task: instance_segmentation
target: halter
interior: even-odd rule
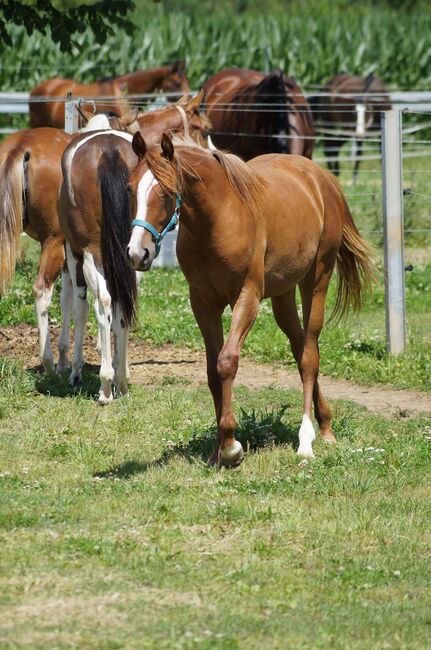
[[[166,234],[171,231],[174,230],[178,222],[180,214],[180,209],[182,201],[181,197],[177,192],[176,197],[176,203],[174,212],[167,225],[160,233],[148,222],[138,219],[133,220],[131,226],[139,226],[151,233],[153,242],[155,243],[156,251],[155,257],[157,257],[160,251],[162,241]]]

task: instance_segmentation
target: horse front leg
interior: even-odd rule
[[[207,374],[208,386],[212,395],[215,410],[218,432],[221,415],[222,393],[222,387],[220,378],[217,368],[218,357],[223,346],[223,334],[222,319],[223,307],[215,305],[211,303],[192,288],[190,288],[190,302],[195,318],[203,337],[206,351]],[[220,447],[221,441],[218,433],[217,445],[213,453],[208,462],[209,465],[218,465],[220,461]]]
[[[53,356],[50,339],[48,311],[52,299],[53,287],[62,267],[64,260],[64,254],[63,241],[61,237],[50,237],[43,241],[38,275],[33,286],[33,293],[35,301],[35,307],[39,336],[39,355],[42,366],[46,372],[50,372],[54,370]]]
[[[217,370],[221,384],[221,411],[218,426],[220,445],[220,461],[222,465],[229,467],[236,467],[242,462],[244,455],[241,443],[235,439],[235,432],[237,424],[232,407],[232,399],[233,385],[238,369],[240,352],[245,339],[254,322],[259,310],[260,295],[255,285],[244,286],[233,309],[230,331],[227,339],[218,357]]]

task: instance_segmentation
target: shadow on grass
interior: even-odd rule
[[[75,387],[70,386],[68,382],[70,370],[60,374],[52,373],[45,373],[41,374],[37,368],[29,371],[35,375],[35,390],[41,394],[57,397],[63,397],[81,395],[86,398],[93,400],[97,398],[99,394],[100,381],[98,376],[99,366],[85,364],[82,375],[82,384]]]
[[[296,450],[298,443],[298,425],[286,423],[281,420],[289,406],[284,404],[280,409],[272,411],[257,412],[253,410],[249,413],[242,409],[238,421],[236,437],[249,454],[260,449],[277,445],[290,445]],[[161,457],[152,461],[146,462],[131,460],[110,468],[102,472],[97,472],[94,476],[98,478],[122,478],[127,479],[135,475],[143,473],[152,468],[166,465],[169,461],[178,456],[182,456],[190,462],[207,462],[213,452],[216,442],[216,427],[212,426],[200,431],[193,431],[188,441],[171,447],[164,451]]]

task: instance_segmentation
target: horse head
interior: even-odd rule
[[[185,61],[180,61],[167,66],[166,74],[162,82],[162,91],[168,93],[177,91],[183,94],[186,94],[190,92],[189,82],[185,74]]]
[[[78,111],[84,124],[80,131],[87,131],[112,129],[128,131],[129,133],[133,133],[138,130],[139,126],[137,121],[138,115],[138,109],[134,108],[126,114],[120,117],[104,113],[93,113],[77,106]]]
[[[130,180],[132,214],[135,218],[132,222],[132,233],[126,252],[128,258],[135,270],[144,271],[149,270],[153,261],[159,252],[162,241],[166,234],[175,228],[178,221],[181,202],[181,193],[178,184],[179,180],[177,167],[175,163],[174,146],[171,139],[167,134],[163,134],[160,147],[156,146],[148,147],[139,130],[133,136],[132,147],[139,160],[138,165],[132,173]]]

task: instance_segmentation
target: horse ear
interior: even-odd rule
[[[184,94],[176,103],[176,105],[184,106],[185,105],[189,102],[189,94]]]
[[[138,130],[134,135],[132,141],[132,146],[133,150],[140,160],[145,156],[147,149],[146,144],[144,139]]]
[[[167,160],[172,161],[174,156],[174,147],[171,139],[167,133],[163,133],[161,144],[162,154]]]
[[[79,111],[83,119],[85,124],[92,118],[96,115],[94,114],[96,113],[88,111],[82,108],[80,108]]]
[[[132,124],[136,121],[138,116],[139,110],[136,106],[135,108],[130,111],[125,115],[124,115],[118,119],[119,122],[121,126],[126,127],[130,126]]]
[[[196,96],[190,100],[187,104],[187,105],[186,109],[192,112],[197,111],[204,100],[205,94],[205,92],[203,88],[202,88]]]

